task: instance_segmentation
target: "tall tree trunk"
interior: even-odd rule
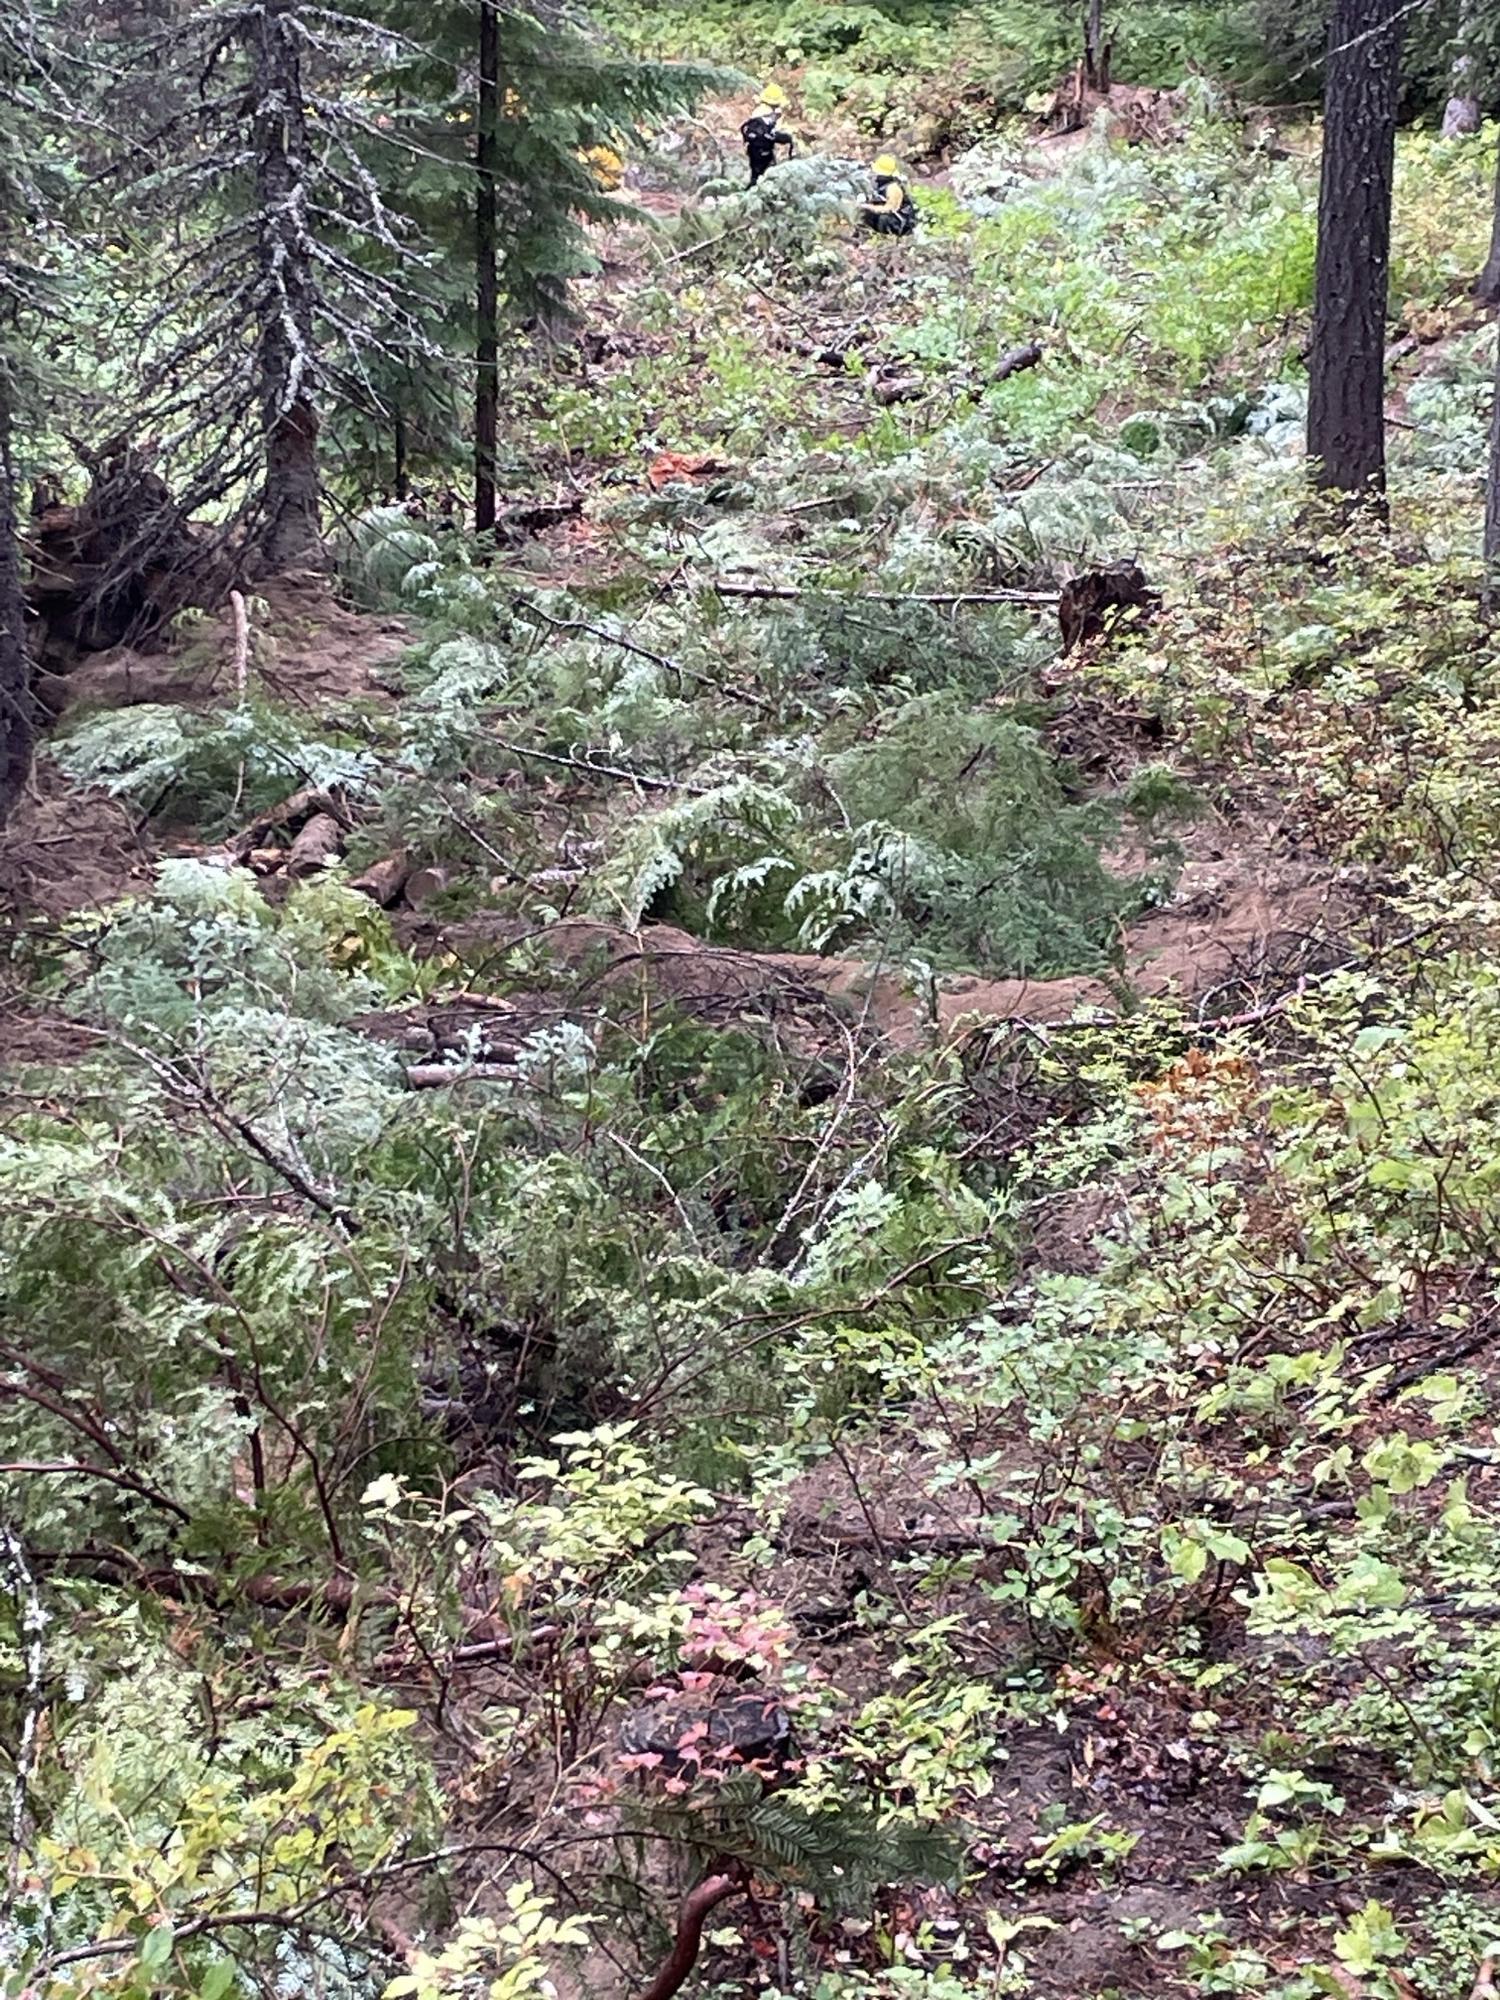
[[[496,455],[498,428],[498,359],[499,355],[497,174],[500,107],[498,0],[480,0],[478,97],[476,127],[476,232],[475,529],[480,535],[493,531],[496,520]]]
[[[393,415],[393,492],[395,500],[402,501],[409,496],[407,425],[404,409],[398,404]]]
[[[1391,213],[1403,15],[1401,0],[1336,0],[1330,37],[1318,232],[1315,317],[1310,367],[1307,444],[1318,485],[1356,495],[1383,496],[1385,478],[1384,357],[1389,277]]]
[[[1473,52],[1473,35],[1479,24],[1479,0],[1466,0],[1460,14],[1458,35],[1450,71],[1449,92],[1442,125],[1442,136],[1447,139],[1476,134],[1481,127],[1481,106],[1475,90],[1475,60]]]
[[[1101,93],[1107,93],[1110,87],[1111,46],[1105,39],[1103,15],[1103,0],[1088,0],[1084,29],[1084,74],[1086,86]]]
[[[25,633],[25,603],[21,585],[15,476],[11,453],[9,414],[0,401],[0,825],[4,821],[24,785],[29,771],[35,731],[31,668]]]
[[[1493,617],[1500,602],[1500,326],[1497,326],[1496,372],[1492,404],[1489,449],[1485,496],[1483,609],[1487,617]],[[1486,275],[1500,263],[1500,170],[1497,170],[1495,202],[1494,238]],[[1494,303],[1494,293],[1484,294]]]
[[[1484,546],[1485,573],[1482,599],[1486,615],[1493,616],[1500,601],[1500,336],[1497,336],[1495,385],[1492,406],[1485,501]]]
[[[323,563],[317,447],[319,425],[315,399],[318,377],[315,319],[316,284],[307,242],[306,191],[308,144],[298,45],[290,19],[297,0],[266,0],[243,30],[254,59],[252,142],[256,164],[257,242],[262,294],[258,353],[259,391],[266,460],[258,547],[271,572]]]
[[[1500,151],[1497,152],[1494,219],[1490,247],[1486,263],[1475,285],[1476,296],[1489,305],[1500,305]]]

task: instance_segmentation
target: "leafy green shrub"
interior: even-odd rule
[[[409,989],[416,970],[394,944],[385,914],[333,876],[298,885],[281,912],[271,910],[248,873],[179,858],[158,863],[156,892],[111,914],[90,939],[86,920],[77,927],[80,940],[89,942],[92,963],[77,992],[77,1008],[124,1030],[168,1044],[186,1042],[221,1015],[232,1017],[246,1011],[332,1025]]]
[[[114,1948],[50,1970],[45,1991],[62,1999],[232,1995],[247,1977],[307,1977],[322,1990],[352,1996],[372,1992],[370,1953],[331,1939],[323,1964],[289,1946],[299,1933],[294,1913],[320,1873],[377,1868],[413,1842],[431,1839],[438,1823],[435,1777],[411,1732],[415,1713],[372,1704],[321,1676],[289,1675],[270,1690],[252,1717],[235,1716],[224,1729],[212,1708],[205,1717],[202,1680],[165,1645],[134,1629],[123,1606],[105,1608],[101,1621],[119,1647],[113,1672],[65,1722],[65,1749],[52,1778],[73,1780],[54,1802],[30,1855],[17,1936],[20,1973],[101,1936],[114,1938]]]
[[[847,51],[873,30],[884,28],[888,21],[879,6],[859,0],[835,0],[835,4],[826,4],[824,0],[791,0],[774,29],[777,56],[798,63],[809,57]]]
[[[921,697],[898,712],[874,743],[845,753],[832,764],[832,782],[856,826],[856,857],[881,893],[902,944],[922,937],[952,957],[1009,972],[1036,974],[1098,966],[1109,958],[1115,922],[1132,892],[1106,874],[1098,855],[1114,819],[1102,805],[1069,803],[1054,765],[1033,732],[1016,723],[964,710],[949,694]]]
[[[664,237],[670,255],[691,254],[697,270],[741,267],[761,263],[776,267],[792,266],[811,257],[827,224],[847,213],[868,191],[868,171],[853,163],[805,153],[781,164],[754,186],[685,211]]]
[[[379,609],[394,601],[415,596],[437,573],[442,555],[438,541],[410,516],[402,505],[390,505],[366,510],[350,523],[341,553],[341,573],[356,599],[367,608]]]
[[[168,809],[213,831],[225,831],[298,788],[340,789],[357,796],[369,783],[375,760],[366,752],[309,733],[304,717],[256,700],[233,709],[205,712],[148,703],[87,717],[66,728],[53,742],[53,753],[64,772],[81,784],[92,784],[154,815]]]

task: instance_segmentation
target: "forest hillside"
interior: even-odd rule
[[[1128,1996],[1493,2000],[1500,1991],[1500,494],[1500,12],[1483,0],[596,0],[10,0],[0,27],[0,1985],[7,2000],[1124,2000]]]

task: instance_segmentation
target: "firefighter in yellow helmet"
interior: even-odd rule
[[[751,116],[741,127],[741,134],[746,150],[750,171],[749,185],[753,187],[775,163],[777,147],[785,147],[789,158],[794,150],[793,138],[779,130],[779,119],[786,106],[786,95],[779,85],[772,83],[765,86]]]
[[[862,215],[867,226],[877,234],[906,237],[914,231],[917,221],[917,210],[896,158],[887,152],[873,162],[875,185],[873,198],[862,205]]]

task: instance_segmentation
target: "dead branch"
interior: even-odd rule
[[[687,782],[646,774],[615,766],[602,764],[558,753],[547,752],[495,737],[496,746],[512,755],[570,769],[591,777],[627,782],[649,790],[683,792],[698,796],[704,795],[708,788]]]
[[[724,579],[701,580],[689,577],[674,579],[663,587],[692,589],[709,588],[724,598],[795,602],[829,595],[851,603],[910,604],[958,608],[962,607],[1006,604],[1048,608],[1058,607],[1061,592],[1010,590],[963,593],[821,592],[800,587],[732,582]]]
[[[678,1929],[671,1951],[649,1986],[640,1995],[639,2000],[670,2000],[679,1992],[697,1961],[704,1925],[711,1911],[732,1896],[744,1892],[748,1885],[748,1875],[743,1863],[733,1860],[721,1864],[717,1870],[706,1875],[686,1897],[679,1913]]]
[[[236,589],[230,592],[234,631],[234,652],[233,663],[236,701],[243,701],[248,680],[249,632],[248,615],[243,594]]]
[[[716,692],[724,692],[765,712],[772,712],[773,703],[735,683],[715,678],[651,650],[606,628],[584,620],[557,618],[532,601],[522,599],[517,608],[540,619],[555,631],[585,633],[634,656],[644,659],[681,679],[689,679]]]
[[[464,1065],[425,1064],[412,1066],[405,1071],[404,1080],[410,1090],[424,1090],[450,1087],[469,1082],[515,1082],[516,1072],[513,1066],[489,1061]]]
[[[160,1056],[140,1044],[104,1030],[90,1030],[98,1039],[111,1042],[148,1068],[172,1098],[199,1111],[222,1138],[237,1138],[289,1189],[340,1226],[349,1237],[359,1233],[360,1221],[330,1195],[317,1188],[293,1162],[282,1155],[257,1129],[253,1123],[228,1107],[208,1082],[185,1073],[183,1066]]]

